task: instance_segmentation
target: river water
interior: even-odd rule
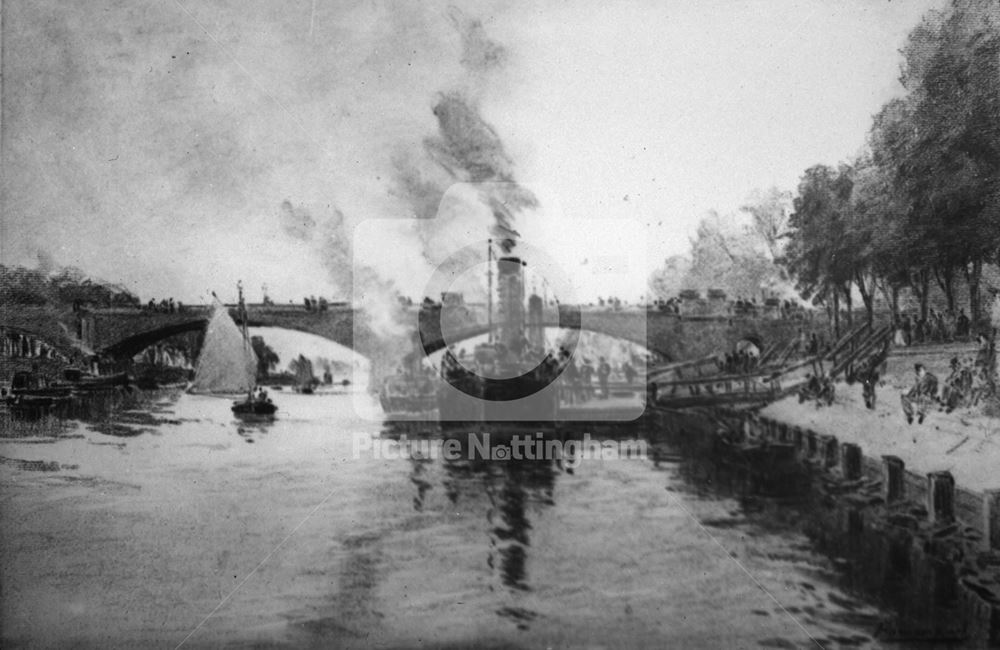
[[[695,648],[872,647],[880,612],[842,590],[839,571],[796,530],[793,510],[748,507],[746,500],[724,494],[687,471],[684,458],[652,439],[649,458],[585,459],[574,468],[550,461],[476,461],[375,457],[384,427],[355,415],[350,396],[276,393],[279,415],[271,424],[238,423],[225,399],[162,393],[140,408],[120,416],[114,426],[74,423],[55,433],[9,427],[0,441],[0,548],[2,552],[0,606],[3,647],[482,647],[653,647]]]

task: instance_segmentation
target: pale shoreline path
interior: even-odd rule
[[[900,395],[912,385],[914,363],[923,363],[943,382],[948,373],[948,364],[951,357],[970,358],[975,350],[966,343],[923,349],[915,348],[896,351],[890,358],[884,384],[878,386],[877,410],[869,411],[864,406],[860,382],[850,386],[842,382],[836,385],[836,400],[832,406],[817,408],[814,402],[799,403],[794,395],[763,408],[759,415],[793,426],[836,437],[838,441],[858,444],[866,456],[876,459],[885,454],[897,456],[903,460],[907,469],[920,474],[937,471],[950,471],[958,486],[977,491],[1000,489],[1000,418],[990,418],[967,408],[948,414],[935,408],[928,413],[924,423],[907,425],[901,410]]]

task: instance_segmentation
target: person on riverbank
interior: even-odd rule
[[[904,314],[902,320],[903,342],[903,346],[909,346],[912,342],[913,324],[909,314]]]
[[[956,334],[959,338],[963,338],[969,336],[971,322],[964,309],[960,309],[960,311],[956,321]]]
[[[826,374],[816,375],[807,372],[805,384],[798,390],[799,403],[815,400],[816,406],[818,408],[825,404],[827,406],[831,406],[835,398],[835,388],[832,379]]]
[[[877,368],[868,368],[860,374],[860,378],[862,385],[862,390],[863,400],[867,409],[874,410],[876,405],[877,396],[876,391],[876,387],[879,380],[879,374]]]
[[[913,386],[908,392],[901,395],[901,405],[908,424],[912,424],[915,414],[919,425],[922,424],[928,409],[934,402],[937,395],[938,381],[935,375],[927,371],[923,364],[918,363],[914,365],[915,375],[915,382]]]
[[[901,347],[907,346],[907,339],[902,320],[897,318],[895,321],[893,326],[894,330],[894,337],[893,341],[894,345]]]
[[[941,392],[941,409],[948,413],[952,412],[955,408],[967,404],[971,395],[973,384],[973,370],[965,364],[960,363],[958,357],[953,357],[950,363],[951,372],[944,382]]]

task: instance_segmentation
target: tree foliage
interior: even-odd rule
[[[88,277],[79,269],[70,267],[48,272],[41,269],[29,269],[22,267],[10,267],[0,264],[0,303],[60,307],[68,307],[76,303],[100,306],[135,306],[139,304],[138,298],[122,287],[94,280]]]
[[[274,371],[280,362],[278,354],[267,344],[262,336],[251,336],[251,345],[256,355],[257,361],[257,375],[258,379],[268,377],[270,373]]]
[[[927,316],[927,296],[932,282],[938,283],[954,310],[956,278],[965,278],[969,287],[969,307],[974,321],[982,316],[979,285],[984,264],[1000,262],[1000,3],[978,0],[955,0],[947,10],[930,12],[910,34],[904,48],[901,80],[907,94],[887,103],[874,118],[864,155],[836,169],[816,164],[803,173],[789,223],[789,243],[783,260],[804,297],[828,304],[860,294],[870,317],[876,287],[891,296],[907,285],[921,301],[922,318]]]

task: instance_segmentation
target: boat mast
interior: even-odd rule
[[[247,325],[247,314],[243,291],[242,282],[240,279],[237,284],[238,292],[238,310],[237,312],[241,322],[241,330],[243,338],[244,348],[248,345],[249,341]]]
[[[492,239],[488,239],[488,244],[488,304],[488,342],[493,344],[493,316],[492,312],[493,308],[493,277],[492,264],[493,260],[492,245]]]

